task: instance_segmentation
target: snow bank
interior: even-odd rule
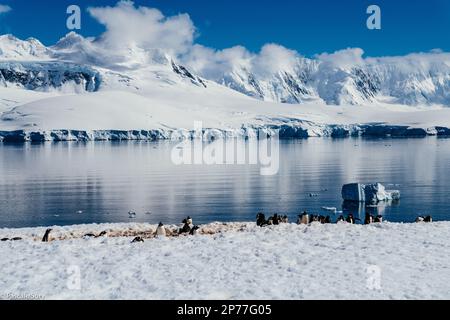
[[[147,240],[143,243],[131,244],[132,235],[116,238],[76,239],[46,243],[33,241],[33,235],[42,235],[45,228],[19,229],[1,229],[0,236],[24,236],[24,241],[0,242],[0,297],[6,297],[10,294],[42,296],[49,299],[265,299],[450,299],[450,222],[428,224],[398,224],[386,223],[368,226],[343,224],[300,226],[289,224],[258,229],[253,223],[216,224],[209,227],[214,230],[222,228],[223,232],[198,236]],[[156,226],[132,225],[93,225],[55,228],[53,236],[71,233],[98,232],[108,229],[144,231]],[[78,273],[80,277],[80,286],[76,286]]]

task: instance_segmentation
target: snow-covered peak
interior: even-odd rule
[[[0,35],[0,60],[48,60],[51,54],[50,50],[43,45],[40,41],[34,38],[30,38],[26,40],[21,40],[10,34],[5,35]]]
[[[85,41],[85,38],[77,33],[72,31],[60,39],[53,47],[53,49],[57,50],[61,50],[75,47],[76,46]]]

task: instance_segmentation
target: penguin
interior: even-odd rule
[[[186,220],[187,220],[187,224],[191,226],[193,226],[193,220],[189,215]]]
[[[354,214],[349,214],[349,215],[346,220],[346,222],[350,223],[351,224],[355,224],[357,219],[358,220],[360,220],[356,218],[352,215]]]
[[[289,223],[289,220],[287,215],[284,215],[282,219],[282,223],[287,223],[285,224]]]
[[[266,225],[267,225],[267,223],[265,215],[262,213],[258,213],[256,217],[256,222],[257,226],[262,227]]]
[[[20,241],[23,239],[20,237],[14,237],[16,238],[12,238],[11,241]]]
[[[136,212],[134,212],[130,211],[129,213],[128,211],[129,218],[132,219],[136,218]]]
[[[86,234],[82,237],[85,238],[94,238],[97,236],[95,234],[89,233],[87,234]]]
[[[274,214],[273,218],[272,216],[273,224],[274,225],[279,225],[280,223],[280,216],[279,218],[278,214]]]
[[[166,234],[166,230],[162,222],[160,222],[156,231],[156,236],[160,237],[164,237],[168,234]]]
[[[97,238],[106,236],[107,234],[107,232],[106,231],[102,231],[97,237],[96,235]]]
[[[337,220],[337,223],[341,222],[345,222],[345,219],[343,215],[340,215]]]
[[[312,215],[311,218],[311,223],[314,222],[319,222],[320,221],[319,218],[320,220],[319,216],[315,215]]]
[[[432,223],[433,221],[432,217],[430,216],[428,216],[424,218],[424,222],[428,223]]]
[[[366,213],[364,224],[367,225],[371,224],[375,222],[375,219],[373,215],[367,214]]]
[[[2,238],[0,241],[3,242],[9,241],[9,238]]]
[[[196,236],[198,234],[198,230],[201,229],[197,226],[195,226],[190,230],[189,234],[192,236]]]
[[[140,237],[135,237],[132,241],[131,243],[143,243],[144,241],[144,239]]]
[[[297,225],[298,223],[298,225],[303,224],[309,224],[310,222],[310,218],[307,212],[305,210],[302,214],[298,215]]]
[[[424,222],[425,218],[422,216],[420,216],[416,218],[415,222],[418,223]]]
[[[381,215],[377,215],[377,217],[376,217],[374,222],[377,223],[382,223],[383,221],[383,216]]]
[[[49,242],[49,235],[52,230],[53,229],[47,229],[44,236],[43,235],[42,242]]]
[[[329,216],[328,215],[325,219],[325,224],[331,224],[331,217]]]
[[[191,228],[187,222],[186,222],[183,227],[183,228],[179,230],[179,234],[188,234],[190,233],[192,228]]]

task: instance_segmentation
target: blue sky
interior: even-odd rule
[[[135,0],[136,4],[158,8],[166,15],[188,13],[197,27],[198,35],[196,42],[214,48],[221,49],[241,44],[252,51],[259,51],[262,45],[273,42],[295,50],[306,56],[324,52],[330,52],[349,47],[358,47],[363,49],[368,56],[401,55],[412,52],[425,51],[437,48],[450,52],[450,1],[446,0],[349,0],[341,1],[319,0],[270,0],[249,1],[215,0]],[[0,4],[9,5],[13,10],[8,13],[0,15],[0,33],[11,33],[21,38],[36,37],[48,45],[54,43],[68,31],[65,26],[67,5],[78,4],[83,10],[81,35],[90,36],[97,36],[105,29],[86,12],[86,7],[93,6],[115,5],[116,0],[98,0],[94,1],[74,0],[0,0]],[[369,4],[378,4],[382,10],[382,30],[369,31],[365,26],[367,17],[366,9]]]

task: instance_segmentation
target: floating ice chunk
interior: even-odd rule
[[[349,184],[343,186],[342,191],[342,196],[345,201],[365,202],[371,204],[376,204],[383,201],[398,200],[400,199],[400,191],[396,190],[386,190],[384,186],[380,183],[370,184],[366,185],[357,183]]]

